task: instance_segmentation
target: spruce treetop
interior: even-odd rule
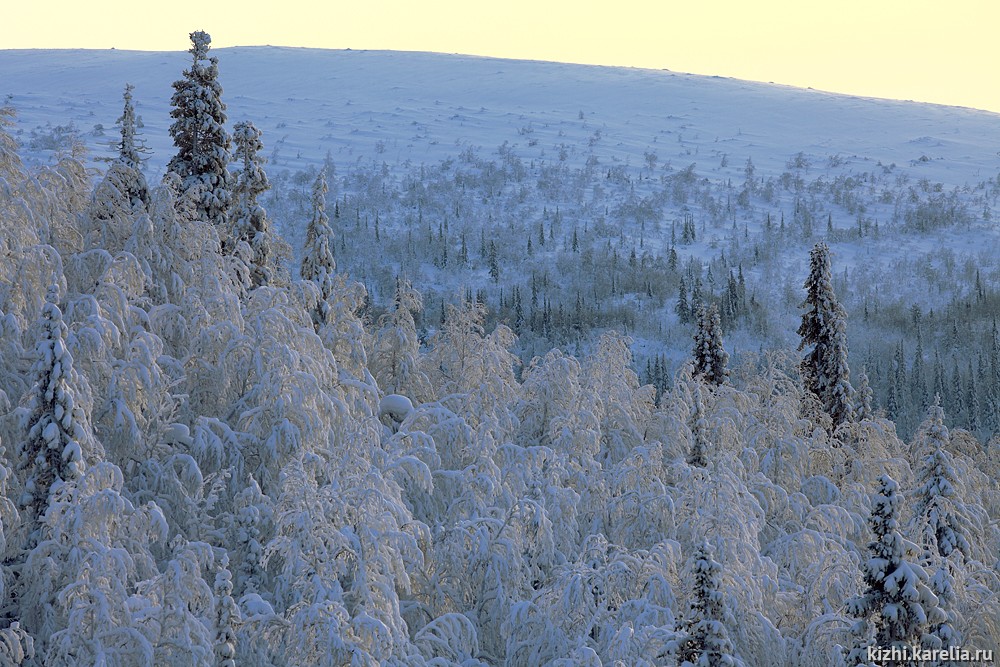
[[[188,34],[193,46],[188,50],[193,56],[195,61],[202,60],[208,57],[207,55],[210,48],[211,40],[211,36],[205,31],[199,30]]]

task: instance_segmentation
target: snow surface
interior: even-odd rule
[[[506,141],[525,158],[551,145],[547,138],[585,136],[599,129],[606,154],[641,166],[645,152],[658,147],[661,161],[671,158],[680,137],[684,155],[691,151],[690,162],[707,160],[706,152],[750,155],[761,174],[782,173],[791,147],[813,156],[894,163],[916,177],[957,187],[993,175],[998,166],[1000,119],[997,114],[964,108],[856,97],[732,79],[642,69],[603,67],[410,52],[321,50],[283,47],[214,48],[231,124],[248,118],[261,128],[273,163],[293,170],[322,162],[328,151],[337,163],[380,152],[390,161],[435,162],[455,154],[457,145],[496,147]],[[121,93],[125,83],[134,83],[136,107],[144,122],[143,135],[153,152],[153,168],[162,167],[173,152],[168,133],[170,85],[190,62],[188,53],[85,50],[0,50],[0,91],[18,109],[20,130],[74,122],[96,157],[110,154],[104,143],[115,139],[114,124],[121,111]],[[105,126],[105,137],[89,135],[96,123]],[[745,159],[732,159],[733,173],[742,169]]]

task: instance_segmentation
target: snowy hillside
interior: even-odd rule
[[[554,345],[585,351],[594,340],[591,330],[623,329],[637,340],[633,349],[644,380],[664,389],[689,350],[692,332],[677,300],[694,288],[710,300],[723,299],[728,274],[739,276],[741,303],[722,319],[734,352],[793,347],[808,248],[820,237],[832,245],[835,271],[849,313],[855,366],[867,365],[879,403],[911,433],[935,393],[932,365],[937,355],[940,375],[966,386],[975,373],[954,337],[988,346],[993,306],[999,304],[1000,263],[989,249],[1000,243],[1000,229],[991,216],[1000,188],[1000,117],[969,109],[859,98],[732,80],[655,71],[429,54],[249,47],[216,50],[230,123],[248,119],[261,129],[272,187],[264,202],[297,257],[303,245],[310,186],[318,167],[329,162],[329,196],[349,224],[340,225],[339,268],[362,281],[377,312],[388,303],[396,276],[408,278],[423,294],[427,318],[418,324],[425,337],[459,290],[487,304],[491,319],[515,326],[524,362]],[[188,54],[105,51],[0,51],[3,87],[20,118],[15,133],[29,162],[42,163],[77,139],[87,145],[92,163],[110,154],[123,84],[131,82],[149,154],[146,176],[155,183],[174,150],[168,134],[170,85],[188,60]],[[913,366],[918,338],[928,370],[914,404],[892,399],[894,376]],[[991,399],[982,398],[978,418],[951,404],[951,423],[975,428],[990,420]],[[928,312],[939,317],[919,325],[918,318]]]
[[[243,47],[212,50],[220,60],[220,76],[231,121],[251,119],[264,131],[269,150],[278,151],[273,167],[295,169],[321,163],[328,151],[338,164],[378,155],[389,162],[434,163],[470,146],[492,150],[507,141],[522,159],[541,158],[560,143],[575,146],[601,130],[601,157],[608,162],[629,161],[634,168],[644,166],[644,152],[656,150],[661,161],[710,162],[727,153],[736,174],[750,156],[763,174],[780,174],[791,156],[802,151],[810,160],[839,156],[857,166],[867,162],[898,165],[906,174],[951,186],[972,184],[996,174],[1000,144],[1000,119],[996,114],[968,109],[852,97],[742,81],[658,71],[431,54],[372,51],[333,51],[279,47]],[[121,88],[132,82],[154,168],[163,166],[173,150],[167,134],[170,84],[187,64],[188,54],[117,51],[7,51],[0,51],[3,93],[18,110],[21,132],[73,123],[95,156],[108,153],[91,133],[97,123],[110,132],[120,112]]]
[[[910,663],[990,662],[1000,646],[1000,308],[998,116],[975,111],[851,98],[734,81],[654,72],[434,55],[258,48],[210,50],[210,36],[195,31],[190,54],[0,51],[0,256],[0,665],[323,667],[823,667],[880,664],[882,652],[922,650]]]
[[[627,176],[652,176],[672,164],[676,170],[695,163],[698,175],[717,181],[743,181],[745,161],[752,159],[759,179],[779,178],[796,159],[826,179],[891,168],[893,180],[926,181],[945,189],[968,188],[995,177],[1000,166],[1000,117],[993,113],[961,108],[861,98],[735,80],[658,71],[416,53],[317,50],[280,47],[242,47],[216,50],[230,121],[252,120],[262,131],[271,174],[321,165],[328,156],[341,171],[372,160],[398,173],[456,158],[468,149],[492,155],[502,145],[522,161],[559,162],[578,169],[593,157],[604,167],[624,167]],[[124,83],[132,83],[144,139],[151,151],[146,169],[155,181],[174,150],[168,134],[170,85],[187,62],[188,54],[120,51],[7,51],[0,51],[1,92],[19,115],[15,135],[28,162],[44,162],[73,135],[86,145],[92,162],[110,156]],[[980,234],[971,239],[953,239],[956,250],[983,247]],[[833,210],[838,227],[852,223],[842,210]],[[987,226],[990,240],[998,238],[995,225]]]

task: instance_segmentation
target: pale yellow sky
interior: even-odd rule
[[[869,96],[924,101],[1000,111],[997,38],[1000,33],[1000,2],[994,0],[663,0],[603,2],[584,0],[368,0],[313,2],[302,0],[271,0],[263,7],[254,2],[168,0],[154,10],[134,0],[52,0],[46,1],[10,0],[0,23],[0,48],[108,48],[152,50],[185,50],[189,31],[208,30],[216,47],[264,44],[328,48],[413,50],[639,67],[725,76]]]

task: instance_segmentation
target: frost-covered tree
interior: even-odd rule
[[[921,449],[922,458],[918,472],[919,480],[916,490],[915,515],[914,520],[925,548],[937,555],[947,557],[957,550],[967,558],[972,557],[972,521],[962,499],[964,486],[956,469],[952,454],[948,451],[949,433],[944,424],[944,411],[936,402],[928,410],[928,415],[920,429],[914,449]]]
[[[124,480],[121,470],[114,464],[103,461],[90,466],[78,480],[55,489],[44,519],[43,539],[28,554],[19,583],[23,608],[22,620],[39,642],[44,665],[107,664],[150,664],[153,646],[139,629],[134,612],[143,602],[131,598],[138,582],[156,574],[155,560],[150,552],[150,545],[166,540],[167,523],[155,503],[137,508],[123,494]]]
[[[117,121],[120,127],[121,138],[118,146],[119,154],[118,161],[130,169],[135,179],[129,183],[128,193],[134,206],[137,201],[147,208],[150,202],[149,189],[144,175],[141,170],[142,165],[141,154],[145,151],[145,147],[137,135],[138,120],[132,98],[133,85],[127,84],[123,93],[123,114]]]
[[[899,516],[903,498],[895,481],[887,475],[879,475],[879,489],[873,498],[869,526],[873,534],[873,539],[868,546],[869,557],[863,566],[865,592],[847,601],[847,612],[858,620],[852,629],[858,641],[846,656],[850,665],[868,664],[868,646],[905,651],[924,641],[932,626],[945,622],[947,618],[938,606],[938,599],[928,586],[929,578],[922,566],[906,561],[906,544],[900,532]]]
[[[204,578],[214,564],[214,552],[207,543],[174,539],[172,556],[162,567],[161,572],[139,583],[133,605],[133,614],[136,624],[152,646],[157,664],[209,665],[213,663],[215,636],[212,614],[214,597],[212,588]]]
[[[18,143],[10,133],[7,128],[14,124],[15,111],[12,106],[6,104],[0,108],[0,168],[5,178],[20,172],[23,166],[18,151]]]
[[[232,596],[233,588],[232,577],[228,567],[228,556],[223,555],[215,580],[214,589],[215,606],[216,634],[214,649],[216,667],[236,667],[236,627],[240,621],[240,612]]]
[[[198,218],[225,228],[232,206],[232,177],[229,170],[231,139],[224,126],[226,122],[226,106],[221,99],[223,90],[218,81],[218,58],[208,56],[212,37],[202,30],[190,33],[192,47],[189,51],[193,58],[191,67],[183,72],[183,78],[173,83],[173,89],[170,134],[178,151],[168,164],[167,170],[181,177],[183,192],[193,194]]]
[[[694,337],[695,344],[693,354],[695,364],[694,371],[695,376],[703,376],[707,382],[717,386],[725,383],[729,374],[727,367],[729,356],[723,347],[720,317],[717,305],[713,304],[701,308],[698,313],[697,331]]]
[[[134,219],[147,213],[151,202],[149,188],[141,168],[141,154],[145,149],[137,137],[137,119],[132,99],[133,85],[127,84],[123,94],[123,114],[117,121],[120,127],[121,139],[117,144],[118,158],[113,160],[100,184],[95,190],[88,211],[90,227],[88,245],[99,246],[114,254],[122,250],[135,224]]]
[[[423,401],[430,397],[430,385],[426,376],[419,366],[419,343],[413,314],[419,313],[423,306],[421,296],[406,280],[397,278],[395,294],[389,310],[380,320],[381,327],[376,335],[373,351],[369,358],[371,371],[381,390],[389,394],[403,394],[412,400]]]
[[[40,520],[50,502],[53,488],[78,479],[86,469],[84,449],[88,447],[91,436],[88,430],[87,417],[76,403],[73,382],[73,358],[66,345],[66,330],[61,311],[56,303],[59,294],[55,288],[50,288],[41,316],[40,337],[35,348],[36,358],[33,369],[35,379],[28,405],[27,435],[19,450],[20,466],[28,472],[21,504],[30,511],[35,521]]]
[[[708,451],[710,444],[708,434],[708,429],[700,383],[695,383],[693,394],[693,410],[689,425],[691,433],[691,444],[688,456],[688,465],[703,467],[708,466]]]
[[[722,579],[722,565],[712,558],[712,548],[704,541],[695,551],[691,568],[692,585],[693,589],[688,611],[682,623],[687,635],[679,642],[678,660],[680,664],[703,667],[742,666],[742,662],[735,654],[726,625],[733,625],[734,619],[726,607]]]
[[[20,665],[34,655],[34,638],[25,632],[19,621],[20,611],[8,583],[12,577],[8,567],[0,565],[0,619],[0,661],[0,665]],[[0,445],[0,555],[18,548],[17,531],[20,526],[20,517],[15,504],[8,497],[10,483],[13,479],[13,471],[7,467],[6,448]],[[5,398],[1,390],[0,398]]]
[[[261,140],[262,133],[250,122],[246,121],[237,124],[234,128],[235,159],[243,165],[236,175],[234,189],[235,206],[231,236],[226,243],[234,247],[243,241],[250,246],[252,257],[250,271],[253,286],[258,287],[271,281],[271,238],[270,224],[265,210],[258,201],[259,197],[271,187],[263,167],[264,160],[259,154],[263,147]]]
[[[87,211],[87,246],[100,247],[115,255],[123,249],[133,228],[136,218],[146,213],[150,204],[150,191],[144,175],[141,170],[141,155],[143,147],[136,137],[137,122],[132,97],[133,85],[126,85],[123,95],[123,114],[118,120],[121,130],[121,138],[117,145],[118,157],[112,161],[105,175],[95,190]]]
[[[34,639],[25,632],[19,621],[14,621],[7,627],[0,630],[0,665],[7,667],[16,667],[24,664],[35,657]]]
[[[851,419],[854,411],[855,392],[850,382],[846,325],[847,315],[834,293],[832,285],[829,249],[824,243],[817,243],[810,253],[810,273],[804,285],[808,295],[800,307],[806,308],[798,333],[801,337],[799,349],[813,346],[800,365],[806,389],[818,397],[824,409],[832,418],[835,426]]]
[[[858,377],[858,385],[856,395],[856,401],[854,417],[856,421],[863,421],[872,419],[875,415],[874,410],[874,393],[870,386],[867,370],[863,367]]]
[[[315,315],[317,328],[325,321],[329,308],[328,300],[334,290],[336,266],[333,251],[333,234],[326,211],[326,196],[328,189],[325,168],[320,171],[312,187],[312,215],[307,227],[305,245],[303,250],[300,274],[303,279],[313,281],[320,290],[320,301]]]
[[[517,359],[510,350],[516,340],[513,332],[501,323],[488,335],[483,326],[486,314],[485,307],[478,303],[464,302],[459,307],[449,306],[446,320],[443,326],[432,339],[429,353],[422,358],[423,366],[434,390],[441,396],[454,395],[458,413],[476,430],[487,452],[508,438],[515,425],[511,409],[517,386],[514,370]]]
[[[315,455],[294,457],[282,471],[282,489],[276,505],[275,536],[265,548],[264,566],[275,574],[274,609],[287,620],[286,630],[280,635],[280,648],[291,664],[344,665],[408,664],[405,656],[412,651],[400,612],[400,603],[396,587],[409,587],[410,573],[422,556],[412,534],[422,529],[399,504],[390,487],[360,457],[364,450],[360,445],[347,449],[333,471],[321,465]],[[334,476],[332,483],[320,483],[318,478]]]

